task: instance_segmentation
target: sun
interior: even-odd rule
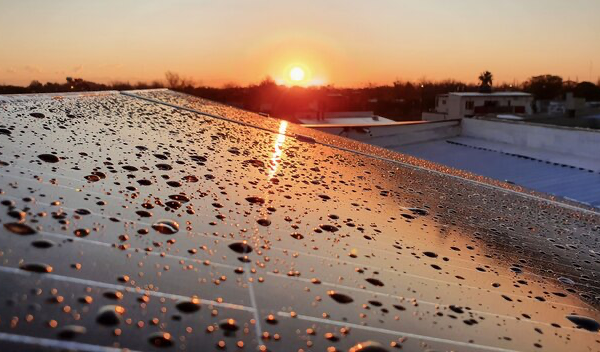
[[[289,75],[291,80],[297,82],[301,81],[303,80],[305,76],[305,72],[304,71],[301,67],[295,66],[290,71]]]

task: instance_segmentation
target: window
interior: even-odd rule
[[[474,101],[466,101],[465,104],[465,109],[468,110],[473,110],[474,106]]]

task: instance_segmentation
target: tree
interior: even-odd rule
[[[579,98],[583,98],[587,101],[600,101],[600,87],[590,82],[585,81],[578,84],[574,89],[574,95]]]
[[[480,74],[478,78],[480,82],[480,92],[485,93],[491,93],[492,89],[493,80],[493,76],[491,72],[486,70]]]
[[[184,90],[184,89],[193,87],[194,83],[192,79],[190,79],[182,78],[179,74],[169,71],[165,72],[165,77],[167,81],[167,86],[172,89],[179,90]]]
[[[563,89],[563,79],[558,76],[546,74],[546,75],[535,76],[530,78],[524,85],[525,91],[530,93],[538,100],[551,100],[556,98],[562,93]]]

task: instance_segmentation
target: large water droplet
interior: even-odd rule
[[[196,298],[192,298],[191,300],[187,301],[182,301],[176,304],[176,308],[180,311],[186,313],[192,313],[200,310],[201,306],[200,303],[200,299]]]
[[[239,327],[234,319],[224,319],[219,322],[219,327],[223,330],[231,332],[237,331],[239,328]]]
[[[4,224],[5,229],[16,234],[21,235],[33,235],[37,233],[38,232],[26,224],[20,223],[8,223]]]
[[[328,291],[327,294],[334,300],[339,303],[346,304],[353,302],[353,300],[350,296],[340,293],[333,291]]]
[[[179,230],[179,224],[176,222],[172,220],[160,220],[154,224],[153,223],[152,228],[158,232],[165,235],[171,235],[177,233]]]
[[[97,315],[96,321],[100,324],[108,326],[118,325],[121,320],[121,315],[125,312],[125,308],[121,306],[115,305],[107,305],[100,308]]]
[[[39,263],[33,262],[35,263],[23,263],[20,265],[20,269],[27,271],[39,273],[50,273],[54,270],[53,269],[50,265],[43,263]]]
[[[372,341],[367,341],[365,342],[361,342],[354,346],[349,349],[349,352],[388,352],[388,350],[386,349],[380,344],[376,342]]]
[[[166,332],[156,332],[149,335],[148,340],[153,346],[158,347],[169,347],[173,345],[174,343],[171,334]]]
[[[84,335],[87,331],[88,330],[84,327],[79,325],[69,325],[64,327],[59,331],[58,335],[59,339],[64,339],[68,340],[73,339],[81,335]]]
[[[572,322],[580,328],[593,332],[595,332],[600,331],[600,323],[593,319],[588,317],[576,315],[569,315],[565,317]]]
[[[237,242],[229,245],[229,248],[234,251],[238,253],[246,254],[252,252],[252,250],[253,250],[251,246],[244,242]]]
[[[56,155],[50,154],[41,154],[37,156],[39,157],[38,158],[45,162],[52,163],[56,163],[60,160]]]

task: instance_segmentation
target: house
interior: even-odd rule
[[[532,110],[531,106],[533,99],[531,94],[523,92],[499,92],[489,93],[467,92],[454,92],[452,93],[437,95],[435,111],[431,112],[425,112],[421,115],[423,120],[432,121],[455,119],[460,119],[466,117],[506,114],[528,115],[532,114]]]

